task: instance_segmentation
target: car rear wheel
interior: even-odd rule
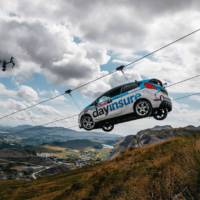
[[[90,115],[84,115],[81,120],[82,126],[85,130],[90,130],[94,129],[95,125],[95,123]]]
[[[112,131],[114,127],[114,124],[110,122],[105,122],[102,127],[103,130],[107,132]]]
[[[163,120],[167,117],[168,113],[168,110],[163,108],[161,109],[156,109],[153,115],[153,117],[157,120]]]
[[[152,111],[152,107],[150,102],[144,99],[143,99],[139,100],[139,101],[135,103],[134,109],[137,116],[140,117],[145,117],[150,116],[150,115]]]

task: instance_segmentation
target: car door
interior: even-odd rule
[[[108,119],[115,117],[116,117],[121,114],[122,109],[121,108],[119,104],[120,99],[121,99],[120,93],[121,91],[121,87],[116,87],[118,88],[115,88],[106,93],[99,98],[97,99],[96,104],[96,113],[94,113],[98,116],[95,118],[99,121],[105,120]]]
[[[114,118],[119,116],[120,114],[121,116],[123,105],[122,107],[121,100],[122,96],[121,95],[121,90],[122,86],[118,86],[120,87],[117,87],[111,90],[109,94],[109,96],[112,100],[112,101],[109,105],[109,113],[108,118]]]
[[[127,84],[122,87],[121,92],[122,100],[121,100],[124,106],[123,105],[122,113],[123,115],[132,113],[133,111],[133,106],[139,95],[140,91],[139,85],[138,82],[132,82]]]

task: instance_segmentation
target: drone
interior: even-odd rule
[[[15,64],[14,59],[16,58],[12,57],[11,56],[10,61],[2,60],[0,60],[0,63],[2,63],[2,71],[6,71],[7,69],[8,64],[12,64],[12,68],[14,68]]]

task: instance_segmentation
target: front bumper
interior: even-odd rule
[[[159,108],[163,109],[163,108],[168,110],[168,112],[172,111],[172,105],[171,101],[169,101],[163,100],[160,105]]]
[[[78,122],[80,130],[82,127],[83,129],[81,121],[82,113],[80,113],[78,117]]]

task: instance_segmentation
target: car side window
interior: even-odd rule
[[[109,97],[107,96],[104,96],[100,97],[97,101],[97,103],[101,103],[107,101],[108,101]]]
[[[109,102],[109,99],[113,99],[111,98],[118,95],[121,93],[121,89],[122,87],[121,86],[113,89],[112,89],[109,91],[105,93],[100,97],[96,100],[97,105],[98,104],[104,102],[108,100]]]
[[[107,92],[107,96],[109,96],[111,98],[120,94],[121,92],[121,87],[119,87],[112,89],[108,94]]]
[[[115,88],[105,93],[100,97],[96,100],[97,105],[98,104],[106,101],[110,99],[108,98],[112,99],[111,98],[120,94],[121,92],[121,87],[116,87],[118,88]]]
[[[135,89],[138,87],[138,83],[137,82],[133,82],[133,83],[126,84],[126,85],[122,87],[122,93]]]

